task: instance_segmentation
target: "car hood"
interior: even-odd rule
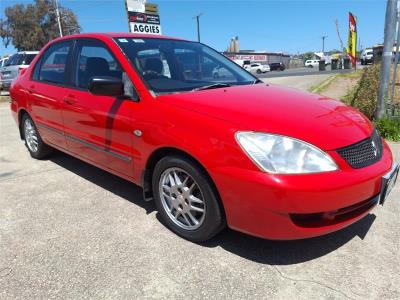
[[[293,137],[305,141],[325,150],[333,150],[353,144],[370,136],[373,129],[371,122],[362,114],[356,110],[336,100],[291,89],[261,84],[258,84],[185,93],[164,95],[158,97],[160,101],[232,123],[236,125],[237,130],[244,131],[254,131],[278,134]]]

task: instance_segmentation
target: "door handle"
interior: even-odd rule
[[[76,103],[76,100],[70,97],[66,97],[63,99],[64,103],[65,103],[69,105],[72,105]]]

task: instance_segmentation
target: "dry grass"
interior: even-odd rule
[[[5,96],[1,95],[0,98],[0,103],[9,102],[10,102],[10,97],[9,96]]]

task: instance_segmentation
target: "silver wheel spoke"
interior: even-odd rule
[[[182,186],[185,187],[186,187],[186,185],[189,179],[189,176],[186,176],[186,177],[182,183]]]
[[[197,207],[192,205],[191,207],[190,205],[190,210],[192,210],[198,212],[202,212],[200,213],[204,212],[204,209]]]
[[[201,204],[203,204],[203,200],[200,199],[192,195],[189,197],[189,198],[191,202]]]
[[[190,186],[189,191],[191,194],[196,186],[196,183],[195,182]]]
[[[177,173],[178,172],[173,172],[174,178],[176,185],[182,185],[181,179],[179,177]]]
[[[169,193],[169,195],[171,191],[171,187],[167,185],[164,184],[163,187],[164,192]]]
[[[187,214],[182,214],[184,218],[184,219],[186,222],[189,227],[191,224],[189,220],[186,215]]]
[[[169,181],[171,186],[172,186],[176,185],[174,180],[171,174],[168,174]]]
[[[198,220],[189,212],[187,214],[191,220],[194,224],[198,224]]]

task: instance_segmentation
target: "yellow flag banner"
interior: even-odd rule
[[[357,44],[356,46],[357,38],[357,24],[356,19],[352,13],[350,11],[349,16],[349,31],[348,46],[347,53],[351,59],[353,67],[357,66],[356,65],[356,58]]]

